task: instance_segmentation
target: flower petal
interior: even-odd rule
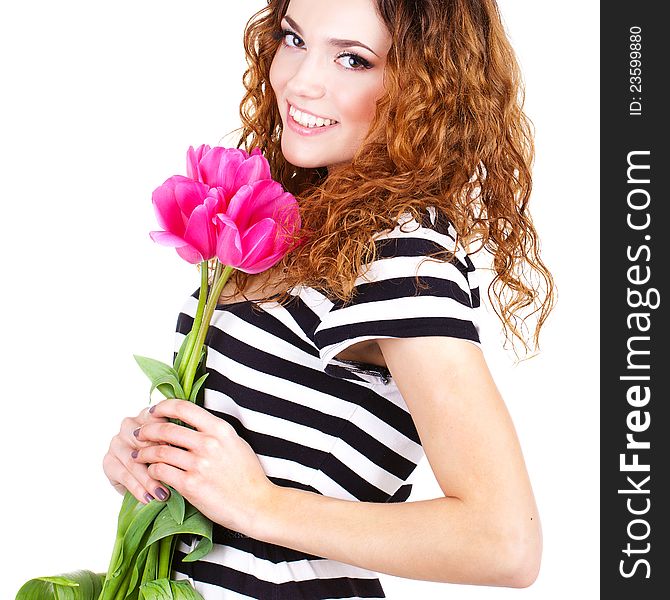
[[[176,201],[185,218],[188,219],[193,211],[196,207],[202,205],[207,195],[209,189],[207,185],[187,178],[183,178],[176,182],[174,192]]]
[[[249,227],[249,222],[252,220],[254,213],[255,200],[254,195],[254,188],[249,185],[242,185],[229,201],[225,214],[234,220],[239,230],[243,231]],[[255,222],[259,219],[253,219]]]
[[[243,161],[236,173],[233,187],[236,189],[245,184],[250,184],[256,181],[271,178],[270,167],[266,158],[260,154],[252,154],[249,158]]]
[[[300,230],[301,226],[301,220],[299,206],[294,196],[288,192],[285,192],[275,199],[275,210],[272,218],[278,223],[279,228],[287,234],[292,236]]]
[[[168,232],[160,231],[150,231],[150,237],[158,244],[175,248],[179,256],[191,264],[196,264],[202,261],[203,258],[199,251],[191,246],[181,238]]]
[[[211,149],[210,146],[203,144],[194,150],[193,146],[190,146],[187,152],[187,173],[188,177],[197,181],[203,181],[200,174],[199,163],[202,157]]]
[[[183,259],[192,264],[197,264],[203,261],[203,258],[199,252],[195,249],[189,245],[185,245],[176,249],[177,254]]]
[[[194,209],[189,220],[183,237],[185,241],[199,252],[203,260],[209,260],[215,255],[216,249],[216,227],[212,220],[212,216],[206,206],[200,205]]]
[[[241,270],[248,273],[257,273],[267,268],[279,260],[283,253],[277,246],[277,226],[273,219],[266,218],[254,224],[242,237],[243,260],[238,267]]]
[[[202,181],[210,187],[220,187],[224,189],[226,197],[230,197],[237,190],[234,187],[235,175],[240,165],[244,162],[245,158],[239,150],[219,147],[215,147],[206,153],[199,162],[199,167]]]
[[[160,245],[171,247],[180,247],[186,245],[187,243],[183,238],[166,231],[151,231],[149,234],[152,240]]]
[[[174,193],[174,178],[169,178],[160,186],[155,189],[152,194],[152,201],[157,220],[160,227],[177,235],[182,235],[185,228],[185,222]]]
[[[235,267],[239,264],[242,258],[242,250],[241,237],[237,226],[233,220],[225,214],[220,214],[216,216],[219,223],[219,229],[216,253],[217,257],[221,263],[228,266]]]
[[[266,179],[251,183],[250,185],[253,190],[253,198],[251,202],[252,215],[251,219],[255,222],[267,217],[274,218],[277,200],[281,195],[283,191],[282,185],[272,179]]]

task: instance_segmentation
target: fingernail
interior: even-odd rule
[[[144,496],[144,500],[145,499],[147,503],[149,503],[154,500],[154,497],[152,496],[148,493],[147,492]]]
[[[140,429],[139,427],[133,431],[133,435],[137,438],[138,438]]]
[[[156,405],[154,405],[149,408],[149,413],[153,413],[155,411]]]
[[[131,456],[134,460],[135,459],[138,457],[138,450],[134,450],[131,452]]]
[[[156,488],[155,493],[156,497],[160,500],[163,501],[167,499],[168,497],[168,493],[163,489],[159,487],[160,488]]]

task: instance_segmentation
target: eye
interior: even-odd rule
[[[356,53],[350,52],[344,52],[337,55],[337,60],[344,59],[348,60],[339,63],[347,70],[356,71],[371,69],[373,65],[368,61]],[[302,48],[304,42],[300,36],[293,31],[288,29],[278,29],[271,34],[274,40],[281,41],[284,47],[293,48]],[[298,39],[298,43],[293,43],[286,41],[291,39],[294,42]]]
[[[283,45],[287,47],[299,47],[298,43],[295,45],[291,43],[287,42],[287,38],[293,38],[293,41],[298,40],[302,43],[301,38],[294,32],[290,30],[286,29],[282,29],[274,32],[272,37],[276,40],[282,40]]]
[[[373,66],[369,62],[360,56],[354,53],[349,52],[345,52],[338,55],[338,60],[342,58],[349,59],[343,62],[345,63],[340,63],[346,68],[350,70],[358,70],[369,69]]]

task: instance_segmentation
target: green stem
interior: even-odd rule
[[[153,543],[149,548],[141,580],[138,584],[138,588],[143,584],[159,578],[157,575],[159,570],[160,550],[160,541]]]
[[[159,540],[159,557],[157,579],[168,578],[170,577],[173,549],[173,541],[176,536],[168,536]]]
[[[119,588],[115,592],[113,596],[110,596],[110,599],[115,600],[125,598],[130,586],[130,582],[132,578],[132,569],[128,568],[122,580]],[[128,564],[132,565],[134,561],[132,561]]]
[[[201,325],[199,329],[191,355],[189,357],[182,384],[186,399],[190,398],[190,395],[205,339],[212,316],[218,302],[219,297],[223,288],[234,268],[226,266],[221,273],[220,277],[214,281],[210,297],[206,305]]]
[[[203,315],[208,294],[208,273],[209,275],[208,261],[203,261],[200,263],[201,279],[197,309],[192,329],[194,332],[199,330]],[[187,364],[189,360],[195,344],[195,336],[191,335],[188,341],[178,372],[179,379],[182,380]]]
[[[133,562],[126,559],[127,565],[122,573],[115,579],[107,579],[104,584],[98,600],[116,600],[125,597],[129,587],[132,575],[132,571],[131,567]]]

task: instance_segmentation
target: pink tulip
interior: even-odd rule
[[[217,215],[219,230],[216,254],[220,262],[251,274],[263,271],[274,265],[288,252],[301,225],[297,202],[290,193],[284,192],[280,184],[270,179],[266,179],[242,185],[231,199],[225,212]]]
[[[154,191],[152,198],[159,224],[166,231],[155,231],[150,234],[153,240],[160,244],[174,247],[181,257],[191,263],[197,263],[217,256],[221,263],[249,273],[258,273],[276,264],[291,247],[300,228],[300,217],[296,200],[290,193],[284,192],[280,184],[272,180],[268,161],[263,157],[259,148],[254,148],[250,154],[242,149],[202,146],[196,149],[189,147],[187,154],[187,177],[177,176],[171,177]]]
[[[209,145],[202,145],[195,149],[191,146],[190,146],[187,152],[187,175],[188,177],[197,181],[203,182],[199,167],[199,163],[203,156],[211,149]]]
[[[259,148],[254,148],[250,154],[241,149],[217,147],[213,149],[206,145],[202,145],[196,150],[190,147],[187,154],[187,173],[190,178],[204,183],[210,187],[221,187],[228,201],[242,185],[252,183],[256,181],[271,178],[269,163],[262,155]]]
[[[225,200],[220,189],[211,187],[189,178],[177,175],[170,178],[153,191],[152,200],[159,225],[166,231],[153,231],[149,234],[153,240],[162,245],[175,247],[178,254],[185,260],[194,264],[215,257],[217,242],[217,226],[214,216],[225,209]]]

